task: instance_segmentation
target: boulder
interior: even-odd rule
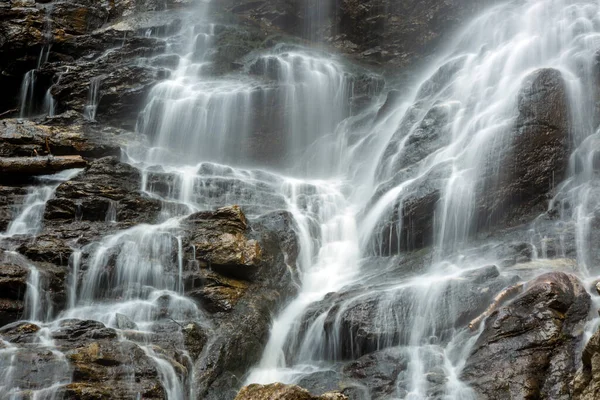
[[[461,377],[473,390],[478,398],[494,399],[525,398],[571,399],[573,394],[570,383],[574,377],[576,368],[575,355],[582,338],[583,330],[590,306],[590,297],[578,279],[562,272],[552,272],[543,275],[527,283],[525,291],[509,304],[493,312],[485,322],[483,330],[474,346],[462,372]]]
[[[235,398],[235,400],[345,400],[349,398],[338,392],[329,392],[319,396],[313,396],[307,390],[295,385],[286,385],[279,383],[272,383],[274,384],[264,385],[253,384],[242,388]]]
[[[246,278],[250,278],[262,262],[262,249],[257,241],[246,237],[245,233],[248,227],[246,217],[238,206],[220,208],[214,212],[199,212],[186,218],[186,222],[192,225],[192,235],[190,239],[190,244],[195,250],[196,258],[201,264],[226,276]]]
[[[491,227],[500,223],[514,225],[528,221],[532,215],[546,211],[551,189],[557,182],[561,182],[566,176],[571,149],[569,105],[564,79],[558,70],[546,68],[535,71],[525,78],[517,100],[518,114],[514,127],[510,149],[498,163],[501,167],[499,178],[492,168],[486,172],[478,189],[477,219],[479,223],[479,229]]]
[[[27,120],[5,119],[0,122],[0,157],[29,157],[37,155],[71,156],[78,155],[85,157],[99,157],[120,155],[120,147],[128,140],[133,140],[131,133],[119,129],[99,128],[83,124],[79,121],[61,121],[58,116],[41,123]]]
[[[436,343],[447,343],[455,333],[455,329],[466,326],[486,309],[496,294],[506,287],[515,284],[517,277],[501,276],[496,266],[492,265],[464,273],[460,279],[441,282],[426,288],[416,285],[392,290],[384,282],[327,295],[324,299],[309,306],[301,323],[301,334],[309,332],[313,335],[320,331],[325,345],[314,353],[315,358],[335,361],[355,359],[369,353],[389,347],[400,346],[408,346],[414,334],[413,330],[419,319],[425,316],[431,322],[420,335],[435,338]],[[298,348],[291,348],[289,358],[298,353]]]
[[[573,383],[573,400],[593,400],[600,397],[600,329],[590,339],[583,350],[582,359],[582,365],[576,374]]]

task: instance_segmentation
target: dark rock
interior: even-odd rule
[[[262,250],[261,257],[251,278],[219,278],[225,283],[221,289],[215,275],[209,285],[211,293],[219,293],[219,298],[215,295],[202,301],[210,300],[215,326],[212,340],[208,342],[204,351],[205,356],[196,361],[196,370],[198,396],[207,399],[218,399],[224,396],[234,397],[239,380],[259,359],[268,339],[271,316],[298,290],[293,283],[293,271],[288,266],[294,266],[298,250],[293,219],[288,213],[282,212],[271,213],[247,223],[237,208],[226,208],[213,214],[213,218],[224,218],[211,221],[211,216],[206,214],[198,221],[201,225],[214,224],[222,225],[225,230],[239,230],[247,224],[250,228],[246,240],[256,241]],[[232,301],[222,302],[221,292]]]
[[[88,163],[80,156],[48,156],[44,157],[14,157],[10,158],[0,157],[0,172],[5,177],[9,175],[11,179],[17,177],[27,177],[37,175],[45,175],[55,173],[63,170],[81,168],[85,167]]]
[[[582,365],[576,374],[573,383],[573,400],[590,400],[597,399],[600,395],[600,331],[597,331],[590,339],[583,351],[582,358]]]
[[[489,399],[522,398],[539,398],[568,399],[572,398],[572,389],[570,383],[575,373],[576,365],[573,357],[580,342],[584,325],[590,308],[590,297],[576,278],[561,272],[544,274],[526,285],[526,290],[511,303],[494,312],[488,319],[468,359],[461,378],[470,385],[478,396]]]
[[[55,198],[51,199],[47,204],[44,217],[45,221],[68,220],[105,221],[112,202],[116,202],[116,219],[129,225],[142,222],[153,223],[162,209],[160,201],[146,197],[141,192],[141,176],[140,171],[131,166],[120,162],[115,157],[106,157],[92,162],[86,170],[73,179],[63,183],[56,189]]]
[[[235,398],[235,400],[319,400],[343,400],[348,399],[346,396],[338,392],[331,392],[318,396],[312,396],[307,390],[295,385],[286,385],[279,383],[272,383],[274,384],[264,385],[253,384],[242,388]]]
[[[162,399],[165,395],[156,365],[149,355],[137,344],[128,340],[120,340],[115,331],[96,321],[64,320],[51,334],[57,349],[66,356],[66,360],[47,350],[40,350],[35,346],[26,346],[27,342],[34,343],[39,327],[36,330],[34,325],[17,325],[0,330],[0,336],[17,344],[15,371],[13,377],[21,390],[34,390],[47,384],[71,379],[71,383],[60,387],[59,392],[67,398],[90,399],[126,399],[134,397],[141,393],[144,398]],[[176,369],[181,368],[172,360],[167,359]]]
[[[514,284],[517,278],[501,276],[495,266],[486,266],[480,269],[463,274],[460,279],[442,282],[428,289],[418,286],[401,288],[392,290],[385,284],[378,283],[371,286],[365,285],[360,288],[330,294],[321,301],[309,306],[301,323],[300,332],[322,332],[323,348],[316,351],[314,356],[319,359],[340,360],[350,360],[372,352],[394,346],[409,345],[414,326],[425,314],[431,322],[424,330],[421,336],[430,338],[436,343],[446,343],[455,333],[455,329],[466,326],[486,309],[496,294],[506,287]],[[291,348],[290,357],[297,353],[297,348]]]
[[[74,121],[67,126],[59,126],[51,125],[54,121],[47,121],[50,125],[40,124],[30,121],[24,121],[12,119],[5,119],[0,122],[0,157],[24,157],[48,155],[60,156],[77,155],[85,157],[100,157],[112,155],[120,155],[120,146],[124,144],[127,139],[131,140],[131,133],[115,129],[95,129],[89,126],[83,125]]]
[[[30,272],[25,268],[19,265],[7,264],[0,264],[0,293],[2,293],[0,300],[0,327],[18,320],[22,314],[24,309],[24,297],[27,287],[27,278]]]
[[[499,179],[494,177],[493,165],[479,188],[478,221],[480,227],[488,228],[499,223],[516,224],[525,222],[532,213],[541,213],[547,209],[548,193],[555,183],[563,180],[567,170],[569,157],[571,150],[569,107],[565,83],[559,71],[552,69],[542,69],[533,73],[525,79],[518,100],[519,114],[515,123],[511,148],[506,154],[505,158],[499,161],[502,173]]]

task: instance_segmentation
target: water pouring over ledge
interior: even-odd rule
[[[346,104],[337,109],[347,87],[344,65],[307,49],[265,51],[246,65],[258,77],[209,77],[211,36],[215,28],[208,20],[188,35],[198,54],[183,53],[172,80],[155,87],[138,128],[150,137],[152,149],[127,149],[129,161],[144,174],[142,189],[150,198],[164,201],[163,223],[129,227],[73,252],[72,271],[82,274],[82,281],[72,280],[68,310],[61,317],[90,317],[122,331],[137,330],[149,336],[163,308],[178,321],[178,312],[202,320],[202,310],[181,292],[182,280],[165,274],[166,269],[177,269],[181,257],[171,260],[165,254],[180,254],[178,236],[181,219],[189,213],[229,203],[241,203],[251,218],[275,209],[286,209],[294,216],[301,245],[298,266],[301,287],[298,296],[274,319],[271,337],[260,362],[246,380],[308,383],[320,375],[340,380],[339,364],[384,353],[393,361],[394,384],[386,395],[396,398],[469,398],[470,392],[460,374],[480,331],[466,329],[470,321],[478,329],[477,318],[503,289],[516,287],[555,264],[572,269],[583,279],[593,280],[594,255],[588,247],[594,213],[594,130],[589,89],[594,55],[596,7],[588,4],[556,1],[515,3],[493,8],[467,27],[441,60],[423,73],[420,87],[387,113],[381,111],[383,98],[362,114],[346,118]],[[472,238],[481,229],[493,227],[493,221],[478,222],[481,184],[489,194],[504,182],[488,180],[506,169],[514,139],[530,135],[527,129],[513,131],[524,111],[539,119],[539,111],[521,107],[520,100],[545,88],[543,82],[551,82],[555,97],[568,103],[568,125],[552,124],[553,134],[569,133],[575,150],[568,179],[558,186],[551,208],[559,211],[558,223],[536,220],[525,240],[531,242],[532,262],[503,263],[502,243]],[[246,131],[247,119],[269,102],[283,102],[290,111],[279,123],[290,141],[281,146],[299,168],[268,163],[269,171],[244,169],[256,161],[231,145],[243,143],[253,130]],[[141,342],[144,355],[155,363],[168,398],[192,397],[193,388],[169,365],[170,361],[137,338],[124,337],[123,343]],[[567,257],[560,240],[570,223],[577,228],[578,257],[587,259],[581,271],[569,264],[543,261],[552,253]],[[420,235],[404,218],[423,197],[429,201],[431,232]],[[304,90],[320,79],[323,92],[307,104]],[[174,177],[166,194],[153,179],[158,172]],[[431,243],[436,245],[421,251],[419,261],[411,263],[412,250]],[[378,397],[373,387],[358,387],[368,397]],[[225,196],[215,188],[216,181],[228,183]],[[109,207],[103,221],[115,219]],[[304,120],[316,123],[304,132]],[[12,358],[14,350],[7,345],[6,356]],[[118,275],[105,274],[112,267]]]

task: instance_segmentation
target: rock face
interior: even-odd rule
[[[582,357],[582,365],[575,376],[574,382],[573,400],[590,400],[600,398],[600,331],[597,331],[588,342],[584,349]]]
[[[263,385],[254,384],[242,388],[234,400],[346,400],[349,398],[338,392],[332,392],[326,393],[320,396],[313,396],[306,390],[294,385],[286,385],[279,383],[273,383],[275,384]]]
[[[295,265],[298,249],[291,214],[279,212],[271,213],[252,221],[251,230],[246,227],[246,219],[237,207],[218,209],[215,213],[202,213],[191,216],[196,230],[190,235],[197,244],[196,253],[199,270],[190,271],[194,283],[190,284],[189,295],[197,298],[210,314],[214,325],[213,339],[207,345],[207,355],[196,360],[196,375],[199,398],[218,399],[225,397],[234,397],[236,392],[234,382],[259,360],[262,350],[268,339],[270,316],[278,307],[295,293],[296,289],[293,283],[293,270],[288,269],[288,265]],[[225,268],[210,268],[206,260],[211,258],[217,260],[228,260]],[[234,235],[236,239],[232,244],[230,235]],[[222,235],[228,240],[222,241]]]
[[[523,223],[532,212],[543,212],[547,207],[548,193],[555,183],[563,180],[567,170],[571,147],[569,108],[565,83],[559,71],[552,69],[542,69],[533,73],[524,80],[517,102],[519,113],[514,126],[513,141],[505,158],[499,161],[502,166],[503,175],[497,180],[492,179],[492,171],[486,179],[486,183],[480,188],[481,194],[478,207],[480,225],[487,228],[499,222],[514,224]]]
[[[572,399],[573,393],[570,384],[576,370],[575,354],[583,332],[583,327],[590,308],[590,298],[580,282],[573,276],[560,272],[544,274],[526,285],[526,291],[509,304],[494,312],[487,321],[468,359],[461,378],[472,387],[478,398],[493,399],[518,398],[526,399],[531,398]]]
[[[38,389],[38,385],[44,388],[46,379],[52,379],[56,382],[67,380],[72,376],[71,383],[61,386],[57,392],[66,398],[89,399],[129,399],[140,393],[146,398],[155,399],[165,399],[165,393],[161,384],[156,362],[150,357],[148,352],[135,343],[128,340],[119,341],[116,331],[97,321],[67,320],[61,322],[59,327],[51,333],[50,339],[54,341],[55,349],[65,355],[66,359],[62,359],[50,351],[38,350],[30,346],[46,333],[36,324],[23,323],[1,329],[0,335],[3,339],[11,341],[17,347],[15,351],[16,359],[8,363],[15,370],[14,379],[23,392]],[[33,368],[34,364],[45,368]],[[185,359],[179,353],[180,360]],[[177,366],[175,360],[170,361]]]
[[[23,313],[24,309],[24,297],[27,287],[27,279],[29,271],[24,267],[13,264],[4,264],[0,266],[0,288],[2,295],[0,302],[0,326],[3,326],[18,319]]]

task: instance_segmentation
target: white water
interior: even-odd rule
[[[83,113],[84,118],[90,121],[96,121],[96,115],[98,106],[101,98],[101,94],[100,87],[103,79],[106,77],[102,75],[93,78],[90,80],[88,96],[88,101],[84,108]]]
[[[17,235],[35,235],[41,230],[42,226],[43,215],[47,201],[52,198],[58,186],[63,182],[71,179],[81,172],[81,168],[63,171],[53,175],[41,176],[36,179],[39,185],[30,187],[26,196],[16,215],[9,225],[5,233],[0,233],[0,239]]]
[[[297,267],[300,280],[299,295],[276,316],[261,362],[245,377],[247,382],[297,382],[309,373],[335,368],[336,363],[361,356],[367,349],[398,348],[408,362],[392,398],[428,399],[428,375],[434,370],[444,372],[443,391],[446,399],[468,399],[471,393],[457,378],[477,334],[455,326],[463,308],[462,295],[474,288],[474,277],[499,260],[495,252],[469,248],[468,240],[475,232],[476,189],[486,168],[502,171],[499,155],[507,149],[517,111],[517,96],[526,77],[539,68],[550,67],[561,71],[570,97],[572,136],[575,150],[570,178],[559,186],[554,202],[562,204],[567,197],[573,208],[561,210],[561,222],[577,226],[578,274],[589,283],[597,273],[590,243],[596,213],[600,210],[594,173],[598,139],[593,120],[592,68],[599,43],[600,10],[595,2],[531,1],[504,4],[488,10],[465,28],[447,48],[445,53],[417,78],[418,84],[386,117],[374,118],[384,99],[380,99],[361,115],[348,117],[349,75],[341,61],[310,49],[280,47],[257,55],[244,68],[245,76],[208,76],[215,25],[199,17],[199,26],[187,32],[190,39],[171,78],[154,87],[137,128],[150,139],[150,149],[128,148],[127,160],[141,169],[144,175],[143,192],[165,201],[163,224],[140,225],[112,234],[82,250],[91,256],[82,270],[81,253],[73,253],[68,309],[60,318],[95,319],[117,328],[119,315],[124,315],[142,332],[149,332],[164,312],[175,320],[204,320],[202,309],[183,295],[181,241],[177,232],[182,214],[234,203],[240,204],[250,217],[276,209],[288,209],[296,220],[300,245]],[[391,211],[419,191],[418,186],[439,172],[441,194],[435,210],[433,256],[419,271],[399,271],[405,256],[371,257],[391,253],[392,238],[382,238],[381,223],[391,219]],[[163,357],[141,344],[147,355],[154,360],[169,399],[184,399],[191,391]],[[372,343],[355,343],[342,321],[346,313],[370,304],[368,320],[378,338]],[[274,103],[280,106],[270,121],[279,128],[272,134],[282,143],[259,142],[256,114],[267,115]],[[410,142],[432,126],[439,130],[433,149],[414,161]],[[528,279],[546,270],[547,263],[517,277],[515,271],[499,269],[500,280],[489,290],[497,292],[517,279]],[[152,185],[152,174],[158,170],[175,177],[167,194]],[[340,300],[330,299],[321,309],[315,308],[329,293],[344,293]],[[546,255],[542,243],[533,235],[531,240],[541,258]],[[42,219],[39,212],[23,225],[29,229]],[[264,160],[263,155],[284,154],[283,160]],[[116,212],[111,209],[105,220],[112,223]],[[588,336],[598,323],[588,324]],[[166,258],[173,253],[179,254],[175,261]],[[36,234],[40,227],[22,232]]]
[[[43,43],[37,61],[36,68],[30,70],[24,75],[19,96],[19,118],[27,118],[33,116],[39,111],[40,99],[36,97],[36,73],[48,60],[53,40],[52,13],[54,4],[43,5],[44,11],[44,22],[42,31]],[[50,116],[54,116],[55,108],[55,102],[52,96],[49,87],[41,103],[41,113]]]
[[[404,346],[408,361],[405,385],[397,390],[394,397],[413,399],[429,398],[427,372],[439,361],[446,375],[445,398],[465,399],[471,394],[457,379],[473,340],[464,337],[464,332],[447,332],[461,312],[460,292],[466,290],[458,283],[469,273],[496,261],[493,255],[482,253],[456,259],[451,255],[465,251],[468,239],[475,231],[476,188],[482,181],[486,167],[500,172],[505,165],[496,165],[512,140],[511,132],[517,113],[517,96],[525,79],[539,68],[554,68],[560,71],[566,85],[571,107],[571,136],[578,149],[575,156],[582,159],[583,168],[565,183],[559,193],[567,191],[575,212],[563,212],[563,220],[573,220],[577,227],[579,273],[589,284],[595,276],[589,269],[590,231],[595,214],[599,209],[591,188],[596,186],[593,163],[597,150],[594,140],[592,83],[595,53],[600,46],[599,24],[600,10],[595,2],[528,1],[497,6],[479,17],[458,36],[430,72],[425,73],[411,106],[389,144],[383,158],[376,153],[370,153],[370,163],[378,163],[376,178],[385,187],[384,194],[368,208],[363,218],[353,214],[359,234],[353,245],[367,251],[381,221],[389,218],[392,207],[401,205],[417,192],[420,183],[429,179],[434,172],[444,171],[441,198],[436,205],[434,231],[435,257],[424,273],[414,278],[395,278],[390,282],[380,281],[387,269],[375,272],[364,266],[354,281],[346,275],[339,276],[335,263],[328,263],[322,272],[326,278],[317,283],[305,278],[299,297],[274,320],[270,341],[259,365],[245,382],[296,382],[309,373],[334,367],[332,363],[348,356],[343,349],[352,338],[340,322],[346,312],[375,300],[375,314],[366,318],[382,335],[375,347]],[[358,294],[348,296],[337,311],[333,329],[324,325],[331,305],[311,320],[308,328],[302,328],[299,318],[306,306],[303,302],[305,296],[337,285],[336,291],[345,284]],[[405,161],[411,138],[421,134],[423,128],[439,124],[439,145],[414,163]],[[351,197],[357,210],[365,199]],[[355,359],[361,350],[353,346],[351,353]],[[380,282],[372,289],[361,282]],[[395,112],[403,113],[407,106],[401,104]],[[365,180],[351,183],[364,188]],[[360,167],[372,170],[374,166],[363,163]],[[514,274],[508,271],[502,274],[508,279]],[[346,249],[338,254],[338,259],[348,253]],[[391,133],[377,133],[388,139]],[[545,271],[541,269],[530,272],[534,275]],[[587,335],[598,324],[592,323]],[[448,298],[448,289],[456,294]],[[388,269],[396,262],[391,258]],[[318,256],[314,265],[321,265]]]

